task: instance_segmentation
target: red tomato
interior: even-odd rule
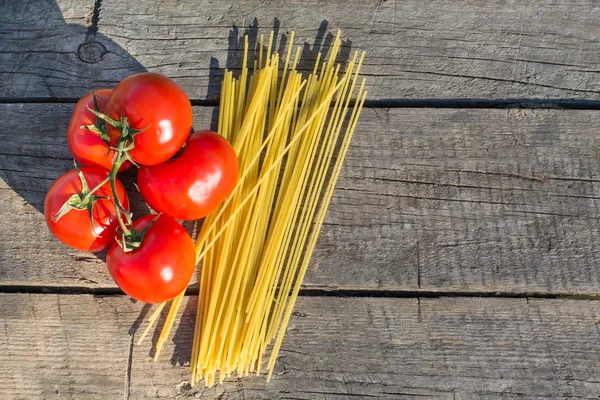
[[[146,231],[140,247],[127,253],[117,244],[113,245],[109,251],[106,259],[108,270],[115,281],[124,292],[133,298],[142,302],[153,303],[165,302],[173,298],[183,291],[190,281],[195,267],[195,247],[191,238],[184,228],[172,218],[166,215],[160,215],[154,224]],[[139,232],[146,227],[157,215],[147,215],[133,222],[133,228]]]
[[[79,100],[73,112],[67,133],[67,141],[69,148],[75,159],[83,166],[101,168],[108,170],[112,168],[116,156],[116,152],[108,149],[107,144],[103,141],[98,133],[80,127],[85,126],[96,124],[97,117],[86,108],[96,109],[92,93],[88,93]],[[107,103],[112,93],[112,89],[99,89],[94,92],[100,113],[106,113],[106,109]],[[118,171],[123,171],[131,168],[132,164],[127,160]]]
[[[191,220],[203,218],[211,212],[231,194],[237,182],[238,174],[238,163],[234,149],[222,136],[210,131],[200,131],[190,135],[182,152],[176,159],[155,166],[142,166],[138,173],[138,184],[141,194],[149,205],[155,210],[171,216],[179,220]]]
[[[134,148],[128,152],[132,159],[140,164],[147,165],[159,164],[167,160],[180,150],[191,130],[192,124],[192,110],[190,101],[184,91],[173,81],[165,76],[154,73],[142,73],[126,77],[116,86],[108,103],[106,115],[118,121],[124,115],[132,128],[140,130],[147,128],[146,130],[134,136]],[[113,142],[117,143],[120,136],[120,130],[108,124],[109,133]]]
[[[52,219],[59,211],[65,202],[74,194],[81,193],[83,186],[75,168],[62,175],[52,184],[45,198],[44,209],[45,220],[50,230],[55,237],[68,246],[81,250],[93,252],[104,250],[114,243],[115,232],[118,222],[114,205],[111,199],[99,199],[93,204],[92,211],[93,228],[90,222],[90,215],[87,209],[81,210],[73,209],[69,211],[56,221]],[[100,183],[107,176],[107,171],[96,168],[80,168],[90,189]],[[117,180],[116,184],[118,196],[124,208],[129,210],[129,201],[122,183]],[[109,181],[93,193],[98,196],[113,196]]]

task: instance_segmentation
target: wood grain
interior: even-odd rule
[[[369,51],[364,73],[369,76],[370,99],[409,98],[504,98],[536,97],[600,99],[598,68],[600,61],[600,10],[595,2],[588,0],[557,2],[551,0],[454,2],[443,0],[424,2],[418,0],[400,1],[344,0],[303,2],[302,7],[289,0],[228,2],[185,0],[174,2],[160,2],[103,0],[94,15],[93,1],[47,0],[41,2],[7,2],[0,17],[0,73],[0,98],[40,97],[45,98],[79,97],[91,89],[114,85],[125,76],[146,70],[168,74],[183,86],[193,99],[213,99],[217,96],[221,72],[218,67],[239,68],[240,60],[236,35],[230,33],[235,25],[239,34],[248,26],[252,35],[268,32],[274,27],[287,37],[293,29],[297,34],[296,44],[303,46],[303,59],[310,64],[319,48],[327,49],[332,31],[343,30],[345,42],[344,55],[355,49]]]
[[[300,299],[289,327],[272,382],[265,383],[264,376],[230,380],[214,388],[190,387],[186,363],[189,359],[195,298],[186,298],[173,339],[168,340],[158,363],[149,358],[150,341],[131,347],[130,325],[139,326],[138,316],[142,306],[119,296],[1,294],[0,325],[4,328],[3,349],[0,353],[0,395],[6,400],[26,398],[145,399],[201,398],[212,399],[327,399],[348,398],[417,399],[421,398],[440,399],[572,398],[595,399],[600,391],[598,360],[600,356],[599,303],[595,301],[449,298],[431,299],[385,299],[306,297]]]
[[[365,113],[347,159],[331,205],[316,257],[320,274],[311,275],[313,284],[354,286],[358,281],[360,287],[389,288],[406,287],[432,290],[477,291],[597,292],[600,284],[598,219],[600,164],[598,160],[598,112],[550,111],[372,109]]]
[[[104,297],[53,295],[0,294],[0,327],[2,347],[0,354],[0,398],[5,399],[123,399],[130,344],[128,332],[137,315],[139,308],[123,297]]]
[[[600,289],[599,239],[600,171],[598,139],[599,113],[591,111],[548,111],[380,109],[369,109],[364,112],[340,177],[305,284],[306,288],[482,292],[597,293]],[[44,194],[54,178],[72,167],[64,137],[72,105],[14,104],[0,106],[0,115],[6,129],[0,131],[0,238],[0,285],[114,287],[102,261],[102,257],[67,249],[49,235],[42,214]],[[125,175],[137,216],[147,211],[133,185],[135,173]],[[213,109],[194,107],[196,128],[209,127]],[[22,129],[22,120],[28,120],[28,129]]]

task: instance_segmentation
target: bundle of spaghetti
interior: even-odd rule
[[[235,190],[223,204],[205,219],[196,243],[197,259],[202,265],[191,364],[193,385],[204,378],[206,387],[235,373],[240,376],[255,372],[260,375],[263,367],[263,355],[271,350],[267,368],[270,379],[287,326],[307,269],[338,177],[365,99],[364,80],[358,85],[358,77],[364,54],[356,52],[342,74],[335,60],[342,44],[339,31],[332,45],[328,61],[321,62],[321,53],[317,57],[313,71],[306,79],[296,70],[301,48],[296,49],[293,59],[291,45],[281,65],[279,54],[272,52],[273,32],[265,45],[262,34],[258,46],[258,56],[251,71],[248,65],[248,37],[245,38],[243,62],[240,77],[235,79],[231,71],[225,71],[220,98],[218,132],[232,143],[238,155],[241,174]],[[173,300],[157,345],[156,358],[168,336],[184,293]],[[151,318],[156,319],[158,310]]]

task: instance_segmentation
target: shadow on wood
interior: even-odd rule
[[[67,23],[56,1],[39,1],[37,2],[7,2],[3,8],[3,17],[17,20],[20,15],[31,15],[28,25],[22,26],[23,31],[36,32],[37,40],[20,41],[19,53],[27,58],[26,60],[15,59],[11,64],[26,70],[32,65],[45,65],[51,73],[45,74],[27,73],[27,81],[15,81],[10,84],[16,87],[23,85],[34,85],[52,94],[55,98],[61,96],[54,89],[63,81],[60,68],[50,68],[54,65],[67,64],[75,68],[74,74],[85,76],[95,69],[93,65],[102,61],[107,54],[114,53],[119,55],[116,61],[136,72],[147,71],[135,58],[109,38],[97,32],[98,28],[99,1],[94,4],[89,26]],[[0,154],[0,177],[27,202],[42,213],[45,194],[54,180],[60,175],[73,167],[70,154],[66,142],[66,131],[71,116],[59,113],[50,117],[47,122],[47,131],[27,132],[27,121],[18,121],[22,126],[7,127],[7,135],[12,132],[10,137],[2,138],[8,149]],[[79,42],[65,41],[61,52],[40,52],[38,47],[43,47],[47,37],[62,37],[81,38]],[[138,196],[131,196],[134,210],[143,208],[138,201]],[[43,146],[48,143],[56,144],[57,141],[62,145],[60,152],[56,154],[56,147]],[[0,93],[0,97],[11,97],[11,92]],[[37,172],[40,168],[44,170],[43,178]],[[86,92],[99,88],[87,86]],[[10,51],[10,45],[6,45],[3,50]]]
[[[240,33],[240,28],[234,25],[229,33],[228,41],[227,58],[225,62],[225,68],[230,71],[240,71],[243,63],[245,36],[248,35],[249,58],[247,65],[251,66],[256,56],[260,40],[258,19],[254,18],[251,24],[247,26]],[[297,67],[299,71],[305,71],[306,76],[312,70],[319,52],[326,53],[330,47],[335,35],[328,31],[329,22],[325,18],[321,22],[311,46],[307,41],[303,43]],[[209,79],[207,94],[207,98],[219,100],[221,83],[224,72],[217,58],[211,56],[210,61]],[[287,46],[295,44],[290,42],[288,34],[280,32],[280,20],[275,18],[272,24],[273,38],[272,49],[277,51],[283,59],[287,53]],[[343,40],[336,61],[340,66],[341,71],[345,70],[346,63],[350,57],[352,46],[352,40]],[[211,120],[211,130],[217,131],[219,109],[214,108]],[[263,50],[266,51],[268,47],[269,37],[266,33],[263,43]]]

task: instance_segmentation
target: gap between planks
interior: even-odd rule
[[[394,98],[388,99],[366,100],[364,108],[427,108],[470,109],[540,109],[579,110],[600,110],[600,100],[557,98],[552,99],[532,98],[485,99],[481,98],[431,98],[415,99]],[[61,98],[44,98],[40,97],[6,98],[0,97],[0,104],[75,104],[80,99],[75,97]],[[219,105],[219,100],[190,99],[192,106],[214,107]]]
[[[308,289],[304,288],[300,290],[299,295],[305,297],[346,297],[353,298],[357,297],[378,298],[446,298],[450,297],[473,298],[488,298],[527,299],[531,298],[540,299],[596,300],[600,300],[600,293],[566,293],[556,294],[544,292],[529,291],[523,292],[483,291],[446,291],[424,290],[388,290],[348,289],[312,288]],[[79,286],[38,286],[16,285],[0,286],[0,294],[46,294],[79,295],[89,294],[99,296],[125,296],[124,292],[117,288],[108,287],[104,288],[94,288]],[[197,296],[199,292],[198,287],[191,287],[186,290],[186,296]]]

